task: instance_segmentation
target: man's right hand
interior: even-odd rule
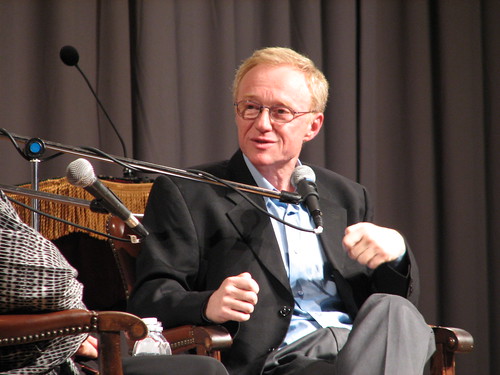
[[[247,271],[239,275],[226,278],[221,285],[209,298],[205,311],[206,318],[215,323],[223,323],[231,320],[241,322],[249,320],[250,316],[253,312],[258,299],[257,295],[259,291],[259,287],[257,283]]]

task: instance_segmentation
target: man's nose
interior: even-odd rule
[[[264,132],[271,131],[272,127],[270,115],[269,108],[262,108],[262,109],[259,115],[255,120],[254,123],[254,127],[256,127],[259,131]]]

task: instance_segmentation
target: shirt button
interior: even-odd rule
[[[283,306],[279,311],[279,314],[283,317],[284,317],[288,316],[291,312],[291,308],[287,306]]]

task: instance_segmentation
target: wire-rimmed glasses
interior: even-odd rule
[[[265,107],[269,110],[269,115],[271,120],[278,123],[287,123],[302,115],[307,114],[314,111],[309,111],[301,112],[295,111],[286,106],[282,105],[266,106],[256,102],[249,100],[241,100],[241,101],[233,103],[239,116],[246,120],[253,120],[257,118]]]

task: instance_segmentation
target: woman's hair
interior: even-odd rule
[[[324,112],[328,97],[329,84],[324,75],[314,64],[312,60],[305,56],[300,54],[289,48],[279,47],[268,47],[256,51],[240,65],[236,72],[233,84],[233,100],[237,100],[237,94],[240,83],[245,74],[257,65],[287,65],[291,66],[305,74],[306,79],[311,95],[312,102],[310,110],[316,112]]]

